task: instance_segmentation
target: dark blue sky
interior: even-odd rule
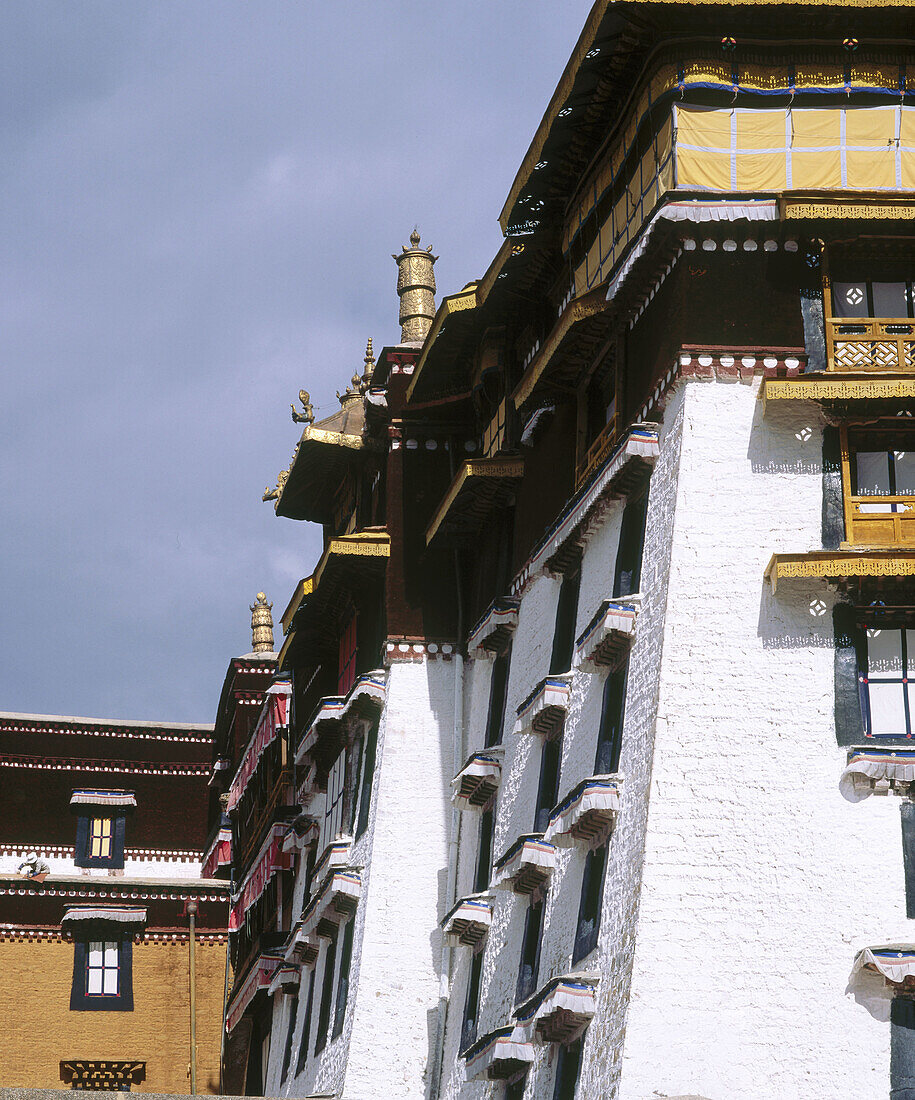
[[[0,370],[3,418],[0,439],[1,710],[211,722],[228,659],[250,649],[249,606],[259,588],[269,593],[277,620],[297,580],[311,571],[321,547],[318,529],[277,518],[260,494],[288,462],[299,433],[287,408],[304,386],[322,417],[332,412],[371,335],[377,348],[398,340],[395,253],[416,223],[437,254],[439,299],[483,272],[501,243],[497,217],[514,175],[591,6],[588,0],[468,0],[452,5],[394,0],[329,4],[308,0],[134,0],[130,3],[31,0],[5,6],[0,20],[0,234]]]

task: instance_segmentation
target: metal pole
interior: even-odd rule
[[[196,1081],[196,984],[195,961],[195,933],[197,906],[196,901],[188,901],[189,927],[189,989],[190,1011],[190,1093],[195,1096],[197,1092]]]

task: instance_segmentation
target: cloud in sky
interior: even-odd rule
[[[458,6],[400,0],[322,5],[312,0],[133,0],[34,0],[4,8],[0,41],[0,162],[2,257],[0,264],[0,371],[3,417],[0,445],[2,646],[0,710],[211,722],[228,659],[250,648],[249,605],[260,588],[273,600],[275,618],[321,551],[318,528],[277,518],[259,496],[288,462],[300,431],[287,407],[304,386],[324,417],[361,360],[368,335],[378,348],[399,338],[393,260],[415,222],[438,255],[439,297],[482,273],[500,245],[497,212],[590,8],[590,0],[467,0]]]

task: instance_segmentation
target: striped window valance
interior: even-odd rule
[[[135,808],[137,804],[135,793],[131,791],[121,790],[87,789],[77,789],[72,792],[70,806],[104,807],[110,809],[120,808],[125,810]]]

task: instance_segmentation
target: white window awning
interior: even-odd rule
[[[368,717],[380,712],[385,703],[387,674],[382,668],[365,674],[358,677],[347,696],[330,696],[321,700],[296,751],[295,758],[297,764],[307,763],[322,740],[330,737],[338,741],[344,736],[344,723],[358,717]]]
[[[468,656],[477,659],[483,659],[497,656],[505,652],[518,624],[518,611],[520,604],[520,599],[512,597],[499,597],[492,603],[476,626],[472,630],[467,642]]]
[[[490,749],[484,751],[473,753],[451,782],[452,790],[452,803],[460,809],[481,810],[489,803],[497,790],[501,780],[502,762],[502,749]]]
[[[539,683],[517,709],[517,718],[514,729],[514,733],[535,733],[550,736],[563,724],[568,709],[571,691],[571,672],[547,677]]]
[[[70,803],[70,807],[98,807],[110,810],[121,809],[126,810],[135,808],[137,804],[135,793],[131,791],[121,790],[86,789],[77,789],[72,792]]]
[[[522,1042],[571,1042],[580,1035],[595,1013],[595,992],[598,976],[571,974],[552,979],[515,1011],[516,1023],[514,1038]]]
[[[300,983],[300,972],[297,966],[281,964],[276,969],[268,987],[268,996],[273,997],[277,992],[292,993],[297,989]]]
[[[359,676],[346,698],[343,715],[344,718],[367,715],[380,712],[384,705],[386,697],[386,689],[387,673],[383,668]]]
[[[314,934],[308,936],[303,929],[302,921],[298,921],[284,953],[284,960],[292,965],[299,964],[309,967],[316,961],[320,945],[318,937]]]
[[[347,868],[335,871],[328,875],[321,887],[311,900],[302,915],[302,929],[305,936],[317,935],[326,938],[332,937],[338,927],[344,923],[355,913],[361,893],[361,875],[358,869]]]
[[[471,895],[461,899],[444,918],[441,925],[445,934],[454,942],[476,947],[484,939],[492,923],[493,897],[486,893]]]
[[[856,956],[849,984],[854,985],[856,977],[864,970],[880,975],[893,986],[903,986],[915,988],[915,945],[908,944],[863,948]]]
[[[494,865],[491,883],[492,888],[510,889],[517,893],[530,894],[556,869],[556,847],[551,843],[546,841],[541,834],[527,834],[518,838]]]
[[[302,763],[315,746],[328,724],[336,724],[341,722],[346,701],[344,697],[336,696],[330,696],[322,699],[305,732],[295,754],[296,763]]]
[[[353,843],[352,837],[340,837],[327,845],[316,861],[312,871],[312,881],[317,884],[331,871],[342,868],[350,867],[350,856]]]
[[[909,794],[915,779],[915,750],[876,750],[869,748],[855,748],[849,752],[847,765],[840,778],[839,786],[843,797],[852,802],[860,801],[872,794]]]
[[[503,1079],[525,1069],[534,1059],[534,1048],[530,1042],[518,1041],[513,1038],[515,1029],[511,1024],[492,1032],[478,1040],[463,1053],[467,1081]]]
[[[317,843],[319,831],[318,821],[313,817],[306,814],[300,814],[289,826],[284,836],[281,849],[285,852],[298,851]]]
[[[75,929],[98,924],[107,924],[116,926],[132,933],[140,931],[147,925],[147,911],[145,907],[131,906],[113,906],[87,905],[85,906],[70,906],[65,912],[61,923],[62,931],[72,933]]]
[[[231,1033],[242,1018],[246,1010],[259,991],[268,989],[275,971],[283,962],[282,955],[265,953],[261,955],[248,973],[241,986],[233,992],[226,1010],[226,1032]]]
[[[593,846],[603,842],[608,835],[619,809],[620,777],[607,775],[588,778],[577,785],[561,803],[552,811],[544,836],[544,840],[562,847],[572,846],[576,841],[582,841]]]
[[[601,668],[618,668],[628,653],[634,639],[641,596],[630,596],[623,600],[605,600],[577,640],[573,657],[573,667],[585,672],[594,672]]]

